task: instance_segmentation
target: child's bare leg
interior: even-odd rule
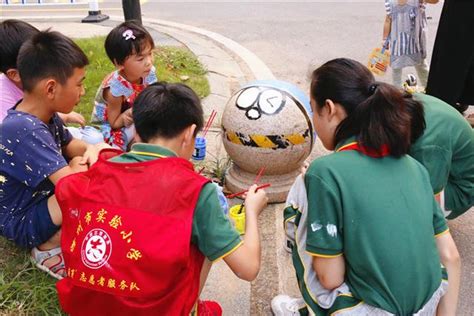
[[[419,85],[426,87],[427,81],[428,80],[429,68],[427,64],[426,60],[422,60],[424,61],[420,64],[415,66],[415,68],[417,72],[419,80]]]
[[[395,87],[400,88],[402,84],[402,69],[393,69],[392,67],[392,82]]]
[[[203,264],[201,271],[200,278],[200,285],[198,295],[198,301],[199,299],[199,298],[206,282],[208,275],[212,266],[212,262],[205,258]],[[197,301],[193,310],[194,312],[197,305]]]
[[[32,257],[34,262],[38,268],[48,273],[54,277],[60,279],[66,275],[64,264],[64,260],[60,248],[61,234],[61,230],[58,230],[50,239],[32,250]],[[60,226],[62,222],[62,217],[60,209],[55,196],[53,195],[48,200],[48,209],[53,225]]]
[[[199,297],[201,293],[206,281],[208,277],[208,275],[212,266],[212,262],[205,258],[203,264],[201,271],[200,278],[200,282],[199,295]]]
[[[53,194],[48,200],[48,208],[51,219],[54,224],[58,226],[62,225],[62,216],[61,211],[59,205],[55,196]],[[41,251],[49,250],[60,246],[60,230],[54,234],[49,240],[42,244],[37,247]]]
[[[53,196],[52,195],[48,200],[48,209],[52,220],[55,225],[60,226],[62,225],[62,213],[56,198],[54,194]]]
[[[60,242],[61,232],[60,230],[54,234],[49,240],[42,244],[37,247],[39,251],[45,251],[50,250],[54,248],[60,247]]]

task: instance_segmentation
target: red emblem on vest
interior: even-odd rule
[[[112,251],[112,245],[110,237],[104,230],[100,229],[93,229],[87,234],[82,243],[81,251],[81,255],[82,261],[86,267],[93,269],[97,269],[103,266],[107,262],[111,255]]]

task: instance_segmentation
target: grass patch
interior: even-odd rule
[[[29,262],[29,251],[19,249],[0,236],[0,315],[61,315],[55,287],[55,279],[40,271]],[[190,86],[202,98],[210,93],[209,84],[205,76],[206,71],[193,54],[188,49],[172,47],[159,47],[155,54],[155,64],[159,81],[181,82]],[[105,37],[96,37],[94,38],[77,40],[78,45],[84,50],[90,60],[84,84],[86,93],[75,110],[83,115],[89,123],[97,89],[106,75],[115,69],[106,55],[103,46]]]
[[[0,238],[0,252],[2,255],[0,259],[0,315],[62,315],[58,302],[55,285],[56,280],[35,268],[29,260],[29,252],[24,250],[19,249],[3,238]]]
[[[197,93],[200,98],[206,97],[210,92],[209,84],[205,76],[207,72],[194,55],[188,50],[184,48],[161,46],[155,50],[155,55],[154,63],[156,68],[158,79],[161,81],[186,83],[189,86]],[[90,60],[90,64],[87,68],[86,78],[84,82],[85,88],[85,93],[75,111],[81,113],[89,123],[93,107],[95,96],[98,88],[104,77],[115,69],[106,54],[103,45],[105,37],[95,37],[93,38],[77,40],[78,45],[82,48]]]

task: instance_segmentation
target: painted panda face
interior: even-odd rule
[[[256,120],[260,118],[263,113],[267,115],[273,115],[281,111],[286,103],[286,95],[279,90],[265,87],[249,87],[241,92],[236,101],[236,107],[247,112],[245,114],[249,120]]]

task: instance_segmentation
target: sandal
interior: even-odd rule
[[[31,260],[34,265],[41,270],[48,273],[48,274],[57,279],[60,280],[66,277],[66,271],[65,267],[64,258],[60,247],[55,248],[45,251],[41,251],[36,247],[32,249],[31,256]],[[49,260],[55,257],[59,258],[59,262],[49,266],[44,264]]]

